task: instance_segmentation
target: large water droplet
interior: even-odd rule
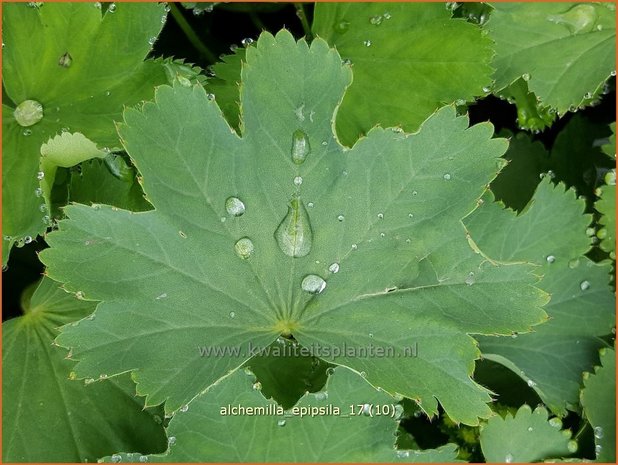
[[[243,259],[247,259],[251,256],[254,251],[254,245],[252,241],[247,237],[243,237],[236,242],[234,246],[234,250],[239,257]]]
[[[225,204],[225,209],[229,215],[237,217],[243,215],[245,212],[245,204],[237,197],[231,196],[226,199]]]
[[[15,119],[20,126],[25,127],[31,126],[39,122],[43,117],[43,106],[38,102],[34,100],[25,100],[18,105],[13,113]]]
[[[573,7],[563,14],[551,15],[547,17],[547,20],[554,23],[563,25],[568,28],[571,34],[580,34],[592,31],[598,19],[598,14],[595,6],[590,4],[578,4]]]
[[[553,427],[558,429],[562,428],[562,421],[561,419],[557,417],[554,417],[549,420],[549,425]]]
[[[578,446],[577,442],[574,440],[570,440],[567,444],[567,448],[570,453],[574,453],[577,452]]]
[[[293,134],[293,139],[291,151],[291,155],[292,161],[296,164],[301,164],[305,161],[311,150],[308,138],[306,134],[302,130],[298,129]]]
[[[326,287],[326,281],[318,275],[312,274],[308,274],[302,281],[301,286],[302,290],[311,294],[318,294],[322,292]]]
[[[286,255],[292,257],[302,257],[307,255],[311,251],[313,235],[310,222],[309,216],[301,199],[299,198],[293,198],[289,205],[287,214],[276,229],[274,236],[281,251]]]

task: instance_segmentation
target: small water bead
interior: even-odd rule
[[[531,426],[527,428],[528,433],[529,432],[532,432],[533,430],[533,426],[532,428]]]
[[[522,76],[523,80],[525,81],[529,81],[530,79],[530,74],[526,73],[525,72]]]
[[[380,235],[381,238],[384,238],[386,236],[384,232],[381,232]]]
[[[366,378],[367,376],[366,372],[365,371],[361,371],[360,374],[361,377]]]
[[[587,290],[590,288],[590,282],[586,280],[585,280],[580,283],[580,288],[582,291],[586,291]]]
[[[602,439],[604,436],[604,431],[602,427],[598,426],[597,426],[593,428],[594,433],[594,437],[597,439]]]
[[[357,250],[358,248],[357,244],[352,244],[351,249],[353,250]]]
[[[307,205],[307,207],[312,208],[314,207],[314,203],[313,202],[309,202]]]
[[[567,448],[570,453],[574,453],[577,452],[578,448],[578,445],[576,441],[574,440],[569,440],[567,444]]]
[[[612,70],[610,73],[611,76],[614,77],[616,76],[616,70]]]
[[[255,41],[251,38],[245,38],[241,40],[241,44],[245,47],[246,47],[252,44]]]
[[[511,453],[507,453],[504,460],[505,460],[506,463],[512,463],[514,458],[512,454]]]
[[[25,236],[24,239],[24,243],[26,244],[30,244],[33,240],[34,239],[30,236]]]
[[[24,129],[22,133],[22,135],[26,136],[30,136],[32,134],[32,130],[28,129]]]
[[[371,16],[369,20],[370,24],[375,25],[379,25],[382,23],[383,19],[383,17],[379,15],[375,15],[377,16]]]
[[[96,2],[92,5],[96,8],[100,10],[102,7],[102,6],[101,2]]]
[[[577,34],[590,32],[593,30],[598,19],[598,14],[595,6],[591,5],[580,4],[571,8],[566,12],[562,14],[551,15],[547,17],[547,20],[556,24],[560,24],[568,28],[571,34]]]
[[[333,263],[329,266],[328,271],[334,274],[335,274],[339,272],[340,267],[338,263]]]
[[[348,66],[352,64],[352,61],[351,60],[346,58],[342,60],[342,65],[346,65]]]
[[[207,99],[210,101],[214,101],[216,97],[215,94],[211,93],[207,93]]]
[[[320,401],[325,400],[328,398],[328,392],[324,391],[323,391],[315,394],[315,398]]]
[[[293,163],[300,165],[305,161],[311,150],[307,134],[299,129],[293,132],[292,139],[291,156]]]
[[[470,272],[466,278],[465,280],[465,284],[469,286],[473,285],[475,282],[475,276],[474,272]]]
[[[369,40],[365,40],[364,42],[363,40],[363,45],[367,47],[370,47],[372,44],[373,43]]]
[[[148,44],[152,46],[156,42],[157,38],[153,36],[154,37],[152,37],[148,40]]]
[[[110,13],[114,13],[116,11],[116,7],[117,8],[115,3],[110,3],[107,10]]]
[[[337,219],[339,222],[343,222],[345,218],[344,215],[339,215],[338,214]]]
[[[236,217],[242,216],[245,212],[245,205],[238,197],[232,196],[226,199],[225,204],[225,208],[228,215]]]
[[[163,293],[159,295],[154,299],[156,300],[160,300],[164,299],[168,297],[167,293]]]
[[[599,455],[602,451],[602,446],[601,444],[597,444],[596,446],[595,444],[595,451],[596,455]]]
[[[148,462],[149,460],[148,456],[142,455],[140,455],[139,460],[139,462],[144,463]]]
[[[528,386],[532,388],[536,386],[538,384],[532,380],[528,380],[527,383]]]
[[[305,276],[302,281],[301,286],[302,290],[308,293],[313,294],[319,294],[325,290],[326,286],[326,281],[318,275],[312,274],[308,274],[310,275]]]
[[[547,263],[551,264],[555,262],[556,258],[554,255],[548,255],[546,258]]]
[[[43,171],[39,171],[36,176],[37,180],[43,180],[45,176],[45,173]]]
[[[187,237],[186,233],[185,233],[182,231],[178,231],[178,233],[181,238],[186,239]],[[94,205],[93,206],[94,208]]]
[[[235,253],[242,259],[247,259],[253,254],[254,250],[254,245],[252,241],[247,237],[243,237],[236,242],[234,246]]]
[[[71,65],[73,60],[72,59],[72,55],[71,57],[70,53],[66,52],[59,58],[58,65],[65,68],[69,68]]]
[[[451,175],[447,173],[443,175],[443,179],[446,180],[451,180]]]
[[[175,445],[176,443],[176,437],[174,436],[170,436],[168,439],[168,445],[171,446]]]
[[[111,461],[114,463],[118,463],[121,462],[122,458],[119,454],[113,454],[111,457]]]
[[[238,50],[238,45],[234,44],[231,44],[230,47],[230,51],[234,53],[235,52]]]
[[[281,419],[277,421],[277,426],[282,427],[284,427],[286,425],[286,421],[285,419]]]
[[[233,311],[232,310],[229,314],[230,318],[234,319],[236,317],[236,313]]]
[[[296,176],[293,180],[294,185],[298,187],[303,184],[303,178],[300,176]]]
[[[378,216],[377,214],[378,219],[382,219],[384,218],[384,214],[382,213],[378,213]]]
[[[258,381],[252,385],[253,390],[258,390],[258,391],[262,389],[262,384]]]
[[[561,419],[557,417],[554,417],[549,420],[549,425],[557,429],[563,428],[562,427],[562,421]]]
[[[612,169],[605,174],[604,179],[605,183],[608,185],[616,185],[616,170]]]

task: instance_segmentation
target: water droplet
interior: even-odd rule
[[[551,264],[555,262],[556,258],[554,255],[549,255],[546,257],[546,261]]]
[[[113,454],[111,457],[111,461],[114,463],[118,463],[121,462],[122,458],[119,454]]]
[[[243,259],[247,259],[251,256],[254,251],[254,245],[252,241],[247,237],[243,237],[236,242],[234,246],[235,251],[238,256]]]
[[[167,293],[163,293],[159,295],[156,298],[156,300],[160,300],[164,299],[168,297]]]
[[[324,391],[323,391],[315,394],[315,398],[320,401],[325,400],[328,398],[328,392]]]
[[[180,231],[178,232],[181,238],[186,239],[187,237],[186,233],[182,232],[184,231]]]
[[[360,374],[361,377],[366,378],[367,376],[366,372],[365,371],[361,371]]]
[[[333,263],[329,266],[328,270],[332,273],[334,274],[339,272],[340,267],[338,263]]]
[[[522,76],[523,80],[525,81],[529,81],[530,79],[530,74],[526,73],[525,72]]]
[[[378,216],[377,214],[378,219],[382,219],[384,218],[384,214],[382,213],[378,213]]]
[[[232,310],[229,314],[230,318],[234,319],[236,317],[236,313],[233,311]]]
[[[176,437],[174,436],[170,436],[168,439],[168,445],[171,446],[175,445],[176,443]]]
[[[304,111],[305,104],[304,103],[298,107],[294,110],[294,112],[299,122],[300,121],[301,122],[305,120]]]
[[[534,381],[529,379],[527,382],[527,385],[532,388],[536,386],[537,385]]]
[[[26,244],[30,244],[33,240],[34,239],[30,236],[25,236],[24,239],[24,243]]]
[[[298,187],[303,184],[303,178],[300,176],[296,176],[293,180],[294,185]]]
[[[602,446],[601,444],[597,444],[596,446],[595,444],[595,452],[597,455],[598,456],[602,451]]]
[[[568,28],[571,34],[578,34],[590,32],[594,29],[595,24],[598,19],[598,14],[595,6],[584,4],[578,4],[562,14],[552,15],[548,16],[547,20],[556,24],[560,24]]]
[[[154,37],[152,37],[148,40],[148,44],[152,46],[156,41],[157,38],[153,36]]]
[[[308,274],[310,275],[305,276],[302,281],[301,286],[302,290],[311,294],[320,294],[326,287],[326,281],[318,275],[312,274]]]
[[[252,387],[254,390],[258,390],[258,391],[262,389],[262,386],[260,382],[258,381],[259,382],[255,382],[252,386]]]
[[[363,43],[364,46],[369,47],[373,44],[372,43],[370,40],[364,40]]]
[[[575,453],[578,449],[578,445],[576,441],[574,440],[570,440],[567,444],[567,448],[570,453]]]
[[[357,250],[358,248],[357,244],[352,244],[351,247],[352,250]]]
[[[37,180],[41,180],[44,179],[45,175],[46,174],[42,171],[39,171],[37,174]]]
[[[451,179],[451,175],[447,173],[443,175],[443,179],[445,180],[449,180]]]
[[[614,77],[616,76],[616,70],[612,70],[610,73],[611,76]]]
[[[349,21],[344,21],[346,20],[339,22],[335,27],[336,32],[342,34],[348,31],[350,25]]]
[[[549,420],[549,425],[553,427],[558,429],[562,428],[562,421],[561,419],[557,417],[554,417]]]
[[[511,337],[515,339],[516,338],[518,337],[518,333],[515,332],[511,334]]]
[[[602,439],[604,436],[604,431],[602,427],[601,426],[597,426],[593,428],[594,433],[594,437],[597,439]]]
[[[578,267],[580,262],[579,263],[579,259],[573,259],[569,261],[568,265],[570,269],[574,269]]]
[[[474,272],[470,272],[466,278],[465,281],[465,283],[469,286],[473,285],[475,282],[475,277]]]
[[[532,428],[531,426],[527,428],[528,433],[529,432],[532,432],[533,430],[533,426]]]
[[[338,214],[337,219],[339,222],[343,222],[345,218],[344,215],[339,215]]]
[[[296,164],[301,164],[305,161],[311,150],[309,142],[308,137],[302,130],[298,129],[293,133],[292,142],[291,153],[292,161]]]
[[[383,17],[379,15],[375,15],[377,16],[372,16],[369,20],[370,24],[375,25],[379,25],[382,23],[383,19]]]
[[[309,202],[307,205],[307,207],[312,208],[314,207],[314,203],[313,202]]]
[[[491,88],[487,86],[486,86],[482,88],[482,91],[485,93],[489,93],[491,90]]]
[[[22,133],[25,136],[30,136],[32,134],[32,130],[28,129],[24,129]]]
[[[72,62],[72,56],[67,52],[60,56],[58,63],[58,65],[65,68],[69,68],[71,66]]]
[[[589,281],[585,280],[580,283],[580,289],[583,291],[588,290],[590,288],[590,284]]]
[[[309,216],[301,199],[295,198],[290,201],[287,213],[277,228],[274,234],[276,240],[279,247],[284,254],[291,257],[302,257],[308,255],[312,247],[313,236]]]
[[[551,179],[555,179],[556,175],[555,174],[552,170],[548,170],[546,174],[547,174],[547,176]]]
[[[381,238],[384,238],[386,236],[384,232],[381,232],[380,235]]]
[[[383,17],[385,20],[389,20],[393,17],[392,16],[389,12],[385,12],[384,14],[383,12]]]
[[[608,185],[616,185],[616,170],[612,169],[605,174],[604,179],[605,183]]]
[[[228,214],[228,215],[236,217],[242,216],[245,212],[245,204],[237,197],[231,196],[226,199],[225,204],[225,208]]]
[[[241,44],[245,47],[246,47],[252,44],[255,41],[251,38],[244,38],[243,40],[242,38]]]
[[[142,455],[140,455],[139,460],[139,462],[144,463],[148,462],[149,460],[148,456]]]
[[[277,421],[277,426],[282,427],[284,427],[286,425],[286,421],[285,419],[281,419]]]
[[[117,8],[115,3],[110,3],[107,10],[109,13],[113,13],[116,11],[116,7]]]
[[[512,454],[511,453],[507,453],[505,457],[505,462],[508,463],[512,463],[514,458]]]

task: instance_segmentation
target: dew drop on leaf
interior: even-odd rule
[[[42,189],[40,188],[36,188],[34,192],[36,197],[41,197],[42,195]]]
[[[26,244],[30,244],[33,240],[31,236],[25,236],[24,239],[24,243]]]
[[[300,176],[296,176],[293,180],[294,185],[298,187],[303,184],[303,178]]]
[[[301,198],[293,198],[289,204],[287,213],[275,231],[274,236],[281,251],[286,255],[292,257],[302,257],[307,255],[311,251],[313,239],[313,235],[309,217]]]
[[[548,255],[546,258],[547,263],[551,264],[555,262],[556,259],[554,255]]]
[[[583,291],[585,291],[589,289],[590,288],[590,284],[589,281],[585,280],[580,283],[580,289]]]
[[[156,37],[152,37],[148,40],[148,44],[152,46],[156,41]]]
[[[470,272],[466,278],[465,281],[465,283],[469,286],[473,285],[475,282],[475,277],[474,272]]]
[[[363,40],[363,45],[367,47],[370,47],[372,44],[373,43],[369,40],[365,40],[364,42]]]
[[[110,13],[114,13],[116,11],[116,7],[117,8],[115,3],[110,3],[107,10]]]
[[[338,214],[337,219],[339,222],[343,222],[345,218],[344,215],[339,215]]]
[[[44,179],[45,175],[46,174],[42,171],[39,171],[37,174],[37,180],[41,180]]]
[[[547,17],[547,20],[553,23],[562,25],[568,28],[571,34],[580,34],[592,31],[598,19],[598,14],[595,6],[588,4],[578,4],[573,7],[563,14],[551,15]]]
[[[409,458],[410,454],[410,451],[404,450],[397,450],[396,453],[397,457],[400,458]]]
[[[570,440],[567,444],[567,448],[570,453],[575,453],[578,449],[578,445],[576,441],[574,440]]]
[[[451,175],[448,173],[447,173],[443,175],[443,179],[445,180],[449,180],[451,179]]]
[[[121,461],[122,457],[118,454],[113,454],[111,457],[111,461],[114,463],[119,463]]]
[[[262,389],[262,386],[260,382],[259,381],[255,383],[252,386],[252,387],[254,390],[258,390],[258,391]]]
[[[299,129],[293,133],[292,141],[291,154],[292,161],[296,164],[301,164],[305,161],[311,150],[308,138],[305,132]]]
[[[598,426],[597,426],[595,427],[594,428],[594,437],[597,439],[602,439],[604,436],[604,432],[602,427]]]
[[[176,443],[176,437],[174,436],[170,436],[168,439],[168,445],[171,446],[175,445]]]
[[[504,460],[506,464],[507,463],[512,463],[514,458],[513,459],[513,455],[511,453],[507,453]]]
[[[236,216],[234,217],[242,216],[245,212],[245,204],[237,197],[231,196],[226,199],[225,204],[225,208],[227,212],[230,216]]]
[[[372,16],[369,20],[370,24],[376,25],[376,26],[381,24],[383,20],[383,17],[379,15],[375,15],[377,16]]]
[[[596,446],[595,444],[595,452],[598,456],[600,454],[602,450],[602,446],[601,444],[597,444]]]
[[[348,31],[350,24],[348,21],[340,21],[335,27],[336,32],[342,34]]]
[[[236,313],[233,311],[232,310],[229,314],[230,318],[234,319],[236,317]]]
[[[554,417],[549,420],[549,425],[553,427],[558,429],[562,428],[562,423],[561,419],[557,417]]]
[[[326,281],[318,275],[312,274],[308,274],[310,275],[305,276],[302,281],[301,286],[302,290],[308,293],[313,294],[318,294],[322,292],[326,287]]]
[[[382,219],[384,218],[384,214],[382,213],[380,213],[377,215],[378,219]]]
[[[236,242],[234,246],[235,251],[238,256],[243,259],[247,259],[251,256],[254,251],[254,245],[252,241],[247,237],[243,237]]]
[[[328,270],[332,273],[334,274],[339,272],[340,267],[338,263],[333,263],[329,266]]]
[[[533,431],[533,427],[531,426],[527,428],[528,433],[529,432],[532,432]]]
[[[26,129],[21,133],[25,136],[30,136],[32,133],[33,132],[29,129]]]
[[[531,387],[531,388],[536,386],[538,384],[532,380],[528,380],[527,383],[528,386]]]
[[[67,52],[66,52],[59,58],[58,65],[65,68],[69,68],[71,66],[72,62],[72,56]]]
[[[144,463],[148,462],[149,461],[148,456],[142,455],[140,455],[139,460],[139,462]]]
[[[326,391],[322,391],[315,394],[315,396],[316,400],[320,400],[318,401],[324,400],[328,398],[328,394]]]
[[[281,419],[277,421],[277,426],[282,427],[284,427],[286,424],[286,420],[282,419]]]

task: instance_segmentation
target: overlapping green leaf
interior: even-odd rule
[[[274,37],[264,32],[256,47],[248,48],[241,95],[243,136],[237,136],[224,121],[220,110],[201,87],[160,87],[155,102],[145,104],[142,111],[127,110],[121,132],[125,146],[144,178],[143,187],[155,210],[137,214],[103,206],[66,208],[69,219],[47,238],[52,247],[41,254],[51,276],[90,298],[102,301],[95,319],[66,329],[58,340],[80,360],[75,371],[82,377],[135,370],[139,393],[147,394],[150,405],[166,401],[166,409],[173,412],[253,355],[249,349],[264,348],[281,335],[291,335],[318,357],[357,370],[372,384],[414,399],[430,415],[436,414],[439,400],[453,420],[473,424],[488,414],[489,393],[470,378],[479,351],[469,334],[505,334],[527,330],[544,320],[545,294],[533,286],[537,280],[526,265],[503,265],[486,260],[467,236],[460,219],[470,212],[497,171],[506,141],[492,138],[493,128],[487,123],[468,128],[467,118],[456,116],[453,106],[444,108],[428,119],[418,133],[410,136],[395,131],[374,129],[350,151],[341,147],[333,136],[331,120],[352,74],[323,40],[296,43],[286,30]],[[503,301],[511,302],[509,313],[501,310]]]
[[[358,375],[344,368],[337,368],[330,377],[325,389],[312,395],[308,393],[292,408],[285,410],[270,400],[266,400],[254,383],[255,379],[252,375],[237,371],[195,399],[172,419],[168,428],[169,448],[164,454],[144,456],[140,454],[117,454],[105,460],[109,462],[266,462],[443,462],[455,462],[455,446],[450,444],[433,450],[396,450],[394,445],[398,419],[402,409],[397,400],[383,392],[377,391]]]
[[[610,268],[607,263],[595,264],[583,255],[591,245],[585,231],[591,220],[591,215],[584,215],[585,201],[576,199],[572,191],[563,192],[561,185],[555,186],[547,179],[540,184],[530,205],[518,217],[511,211],[503,209],[488,196],[484,204],[466,219],[466,224],[475,240],[484,245],[484,251],[491,256],[504,260],[521,260],[540,265],[539,273],[544,277],[539,286],[553,296],[546,308],[551,321],[535,328],[535,332],[510,338],[479,337],[483,357],[503,364],[521,376],[554,412],[565,415],[568,406],[572,408],[577,404],[582,371],[591,369],[597,359],[597,350],[606,344],[598,337],[609,334],[614,323],[615,298],[608,285]],[[510,311],[510,302],[504,309]]]
[[[354,72],[354,80],[344,99],[336,120],[338,137],[345,144],[350,145],[377,124],[385,126],[400,126],[409,131],[416,130],[427,117],[442,105],[459,101],[466,101],[485,94],[491,83],[493,47],[489,38],[483,36],[479,27],[463,20],[450,18],[450,11],[440,3],[318,3],[315,7],[313,32],[336,48],[344,59],[351,61]]]
[[[595,203],[595,207],[602,215],[601,219],[599,220],[601,227],[597,233],[597,235],[600,240],[600,248],[609,253],[615,252],[616,248],[616,196],[615,173],[611,176],[614,180],[614,184],[604,186],[599,189],[600,199]]]
[[[615,70],[615,28],[615,5],[608,3],[515,3],[492,3],[494,9],[486,26],[495,44],[496,54],[494,60],[496,89],[500,90],[522,77],[527,80],[528,89],[536,95],[544,106],[551,106],[561,115],[589,101]]]
[[[584,413],[594,430],[595,444],[595,450],[597,461],[611,463],[616,461],[616,376],[615,361],[616,357],[615,350],[601,349],[601,365],[597,367],[592,375],[584,374],[584,388],[581,394],[581,402],[584,408]]]
[[[62,130],[82,133],[101,148],[120,146],[113,122],[120,118],[123,107],[153,96],[154,85],[167,82],[165,71],[159,61],[144,61],[165,20],[164,6],[157,4],[110,4],[102,16],[101,3],[8,3],[3,10],[3,84],[7,97],[3,106],[3,232],[5,241],[3,245],[3,263],[7,259],[10,248],[14,243],[44,231],[49,223],[48,214],[41,211],[41,203],[49,210],[49,193],[44,187],[39,195],[39,176],[40,145]],[[14,109],[28,99],[42,105],[42,118],[18,122],[14,116]],[[46,179],[48,185],[53,185],[53,179]]]
[[[527,463],[540,461],[552,458],[560,458],[573,454],[577,449],[577,443],[570,439],[570,433],[565,430],[561,431],[562,422],[557,418],[552,418],[548,423],[548,413],[544,408],[538,407],[534,411],[527,405],[523,405],[514,416],[509,413],[503,418],[499,416],[491,417],[481,430],[480,440],[483,453],[487,462],[500,463]]]
[[[69,462],[94,461],[101,456],[120,449],[135,448],[157,452],[165,446],[163,429],[149,412],[143,410],[143,403],[134,395],[135,385],[126,375],[84,386],[83,382],[69,380],[73,362],[65,359],[65,351],[51,346],[59,326],[76,321],[93,312],[96,303],[79,300],[61,289],[51,280],[44,278],[24,303],[25,315],[3,322],[3,462]]]

